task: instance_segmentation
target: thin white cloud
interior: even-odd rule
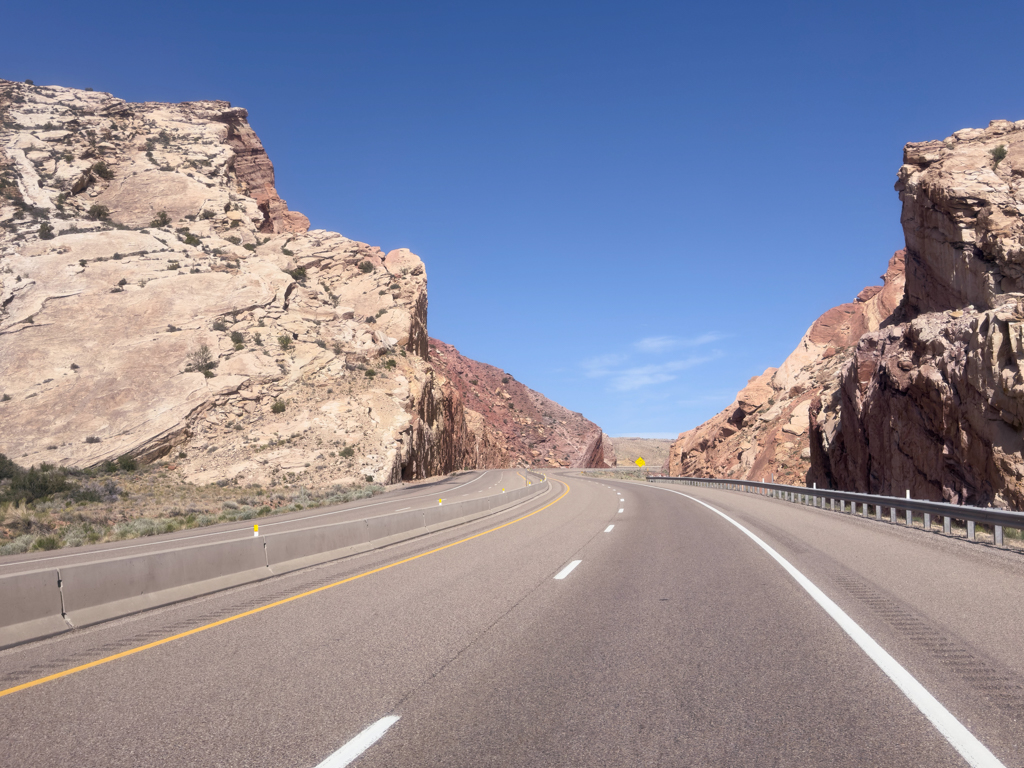
[[[594,378],[607,376],[611,374],[615,368],[625,362],[628,358],[627,356],[618,354],[606,354],[584,361],[582,365],[585,375],[590,378]]]
[[[635,342],[633,346],[642,352],[651,353],[660,352],[677,347],[683,347],[687,348],[709,344],[724,338],[723,334],[709,332],[696,337],[685,339],[669,336],[661,336],[647,337]]]
[[[678,372],[700,365],[720,357],[720,352],[714,354],[672,361],[662,364],[637,367],[617,371],[611,374],[611,390],[620,392],[629,391],[674,380]]]
[[[666,336],[659,336],[655,337],[648,337],[640,340],[634,344],[637,349],[644,352],[657,352],[672,348],[678,344],[678,340],[672,337]]]

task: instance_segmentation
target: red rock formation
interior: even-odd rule
[[[603,461],[605,465],[610,468],[617,466],[617,460],[614,443],[608,435],[603,435],[602,440],[602,445]]]
[[[465,357],[450,345],[430,338],[430,359],[435,369],[451,382],[463,399],[468,426],[477,436],[484,451],[478,466],[604,467],[602,431],[597,425],[530,389],[500,369]]]
[[[288,210],[286,203],[279,196],[276,190],[274,168],[259,138],[247,122],[247,110],[240,108],[230,108],[230,104],[223,102],[225,109],[218,114],[205,116],[228,125],[227,143],[235,150],[234,173],[242,191],[255,199],[264,218],[260,231],[264,233],[302,233],[308,231],[310,223],[307,217],[300,213]]]
[[[965,129],[944,140],[907,145],[896,188],[903,204],[902,218],[907,245],[906,301],[900,312],[903,322],[863,336],[844,369],[840,388],[811,408],[813,479],[849,490],[901,495],[907,490],[915,497],[1024,509],[1024,369],[1024,269],[1024,193],[1018,181],[1024,172],[1024,122],[993,121],[987,129]]]
[[[803,484],[811,467],[811,445],[808,430],[809,410],[812,400],[839,389],[839,377],[856,343],[864,333],[877,329],[891,317],[903,295],[904,252],[900,251],[891,258],[881,286],[866,287],[854,301],[828,310],[812,324],[795,350],[778,369],[770,368],[760,375],[752,378],[730,406],[707,422],[680,435],[669,458],[669,472],[673,475],[719,477],[742,479],[774,479],[779,482]]]

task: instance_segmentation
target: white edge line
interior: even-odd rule
[[[401,718],[396,715],[382,718],[365,729],[322,762],[315,768],[345,768],[382,737],[389,728]]]
[[[897,661],[887,652],[835,603],[799,571],[769,545],[738,522],[701,500],[684,493],[664,488],[659,489],[682,496],[698,503],[714,512],[736,527],[751,539],[781,565],[794,579],[839,625],[904,693],[968,763],[976,768],[1006,768],[1003,764],[958,720]]]
[[[179,542],[208,537],[249,532],[250,526],[240,528],[233,528],[171,539],[164,539],[119,547],[114,547],[103,550],[91,550],[57,555],[50,557],[0,563],[0,568],[81,556],[91,555],[100,552],[108,553],[175,542]],[[379,502],[353,507],[346,507],[341,509],[288,520],[279,520],[275,522],[259,523],[265,528],[295,523],[362,509],[379,506],[397,502],[394,500],[384,500]],[[452,489],[452,491],[470,484],[483,477],[489,470],[484,470],[480,476]],[[407,497],[411,500],[435,496],[431,493],[418,496]]]
[[[566,578],[581,562],[581,560],[574,560],[564,567],[559,573],[554,576],[554,579],[560,580]]]
[[[607,533],[611,532],[615,526],[613,524],[609,525],[608,525],[604,532]]]

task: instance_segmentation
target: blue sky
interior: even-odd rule
[[[518,2],[120,3],[6,3],[0,78],[105,90],[130,101],[175,101],[218,98],[246,108],[276,167],[279,193],[317,226],[388,249],[407,246],[424,258],[429,276],[429,333],[589,417],[613,435],[673,435],[698,424],[729,404],[748,378],[781,363],[816,316],[874,283],[903,241],[894,183],[904,142],[946,138],[954,130],[1024,117],[1022,65],[1015,43],[1024,31],[1024,4],[1006,2],[691,3]]]

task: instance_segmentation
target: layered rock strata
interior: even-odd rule
[[[480,467],[525,466],[585,468],[606,466],[602,429],[578,413],[570,411],[523,384],[501,369],[467,358],[450,345],[430,338],[430,355],[433,366],[458,391],[465,406],[466,420],[477,441],[479,456],[474,457]]]
[[[811,466],[810,409],[813,403],[832,396],[841,387],[841,376],[860,337],[890,321],[903,296],[904,286],[904,254],[901,250],[891,258],[882,285],[865,288],[854,301],[829,310],[812,324],[796,348],[778,368],[770,368],[760,375],[751,378],[730,406],[704,424],[681,434],[672,447],[668,462],[669,473],[677,476],[722,477],[804,484]]]
[[[902,219],[907,245],[906,299],[900,323],[863,337],[844,369],[840,388],[811,408],[813,479],[845,489],[902,496],[907,489],[916,498],[1024,509],[1024,372],[1020,363],[1024,357],[1024,122],[993,121],[988,128],[960,130],[945,140],[907,144],[896,187],[902,202]]]
[[[383,251],[332,232],[308,229],[308,219],[290,210],[275,190],[273,167],[242,111],[223,101],[131,104],[104,93],[0,82],[0,451],[23,465],[46,462],[85,467],[128,454],[147,462],[163,456],[174,461],[182,478],[195,482],[306,483],[414,479],[471,466],[480,447],[465,418],[461,396],[428,364],[426,274],[422,261],[408,250]]]

